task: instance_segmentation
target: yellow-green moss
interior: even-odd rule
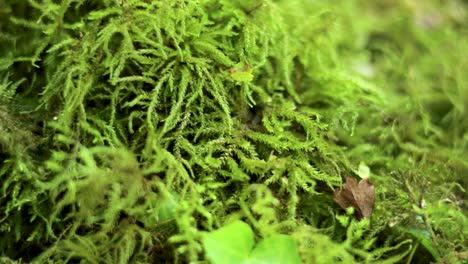
[[[466,194],[468,163],[467,77],[468,18],[466,2],[451,0],[444,4],[428,0],[424,6],[416,1],[366,1],[170,0],[161,1],[127,0],[84,1],[14,0],[0,2],[0,220],[2,261],[55,263],[83,261],[87,263],[182,263],[206,260],[200,236],[238,218],[251,225],[258,239],[282,232],[295,238],[304,263],[417,263],[466,261]],[[332,194],[346,176],[357,175],[359,163],[367,166],[376,189],[376,207],[370,220],[355,221],[333,202]]]

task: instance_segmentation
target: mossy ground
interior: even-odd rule
[[[206,261],[200,237],[204,234],[238,218],[251,225],[258,239],[277,233],[290,234],[297,242],[303,263],[468,263],[466,187],[468,183],[468,2],[459,0],[437,1],[291,0],[287,1],[243,0],[158,1],[10,0],[0,2],[0,250],[3,263],[181,263]],[[368,169],[376,190],[375,209],[370,219],[356,220],[333,201],[333,190],[342,186],[344,177],[361,175],[360,169]]]

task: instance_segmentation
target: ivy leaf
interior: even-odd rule
[[[347,177],[344,185],[342,190],[336,189],[333,196],[335,201],[344,209],[351,207],[355,208],[355,216],[359,219],[366,217],[367,218],[371,216],[373,210],[374,204],[374,186],[368,178],[363,179],[358,183],[354,177]]]
[[[254,250],[254,234],[249,225],[241,221],[236,221],[228,225],[205,235],[202,241],[207,256],[213,264],[277,264],[300,264],[301,262],[296,243],[290,236],[278,234],[266,238],[258,243]]]
[[[249,225],[241,221],[236,221],[215,231],[206,234],[202,241],[204,247],[208,258],[212,260],[212,263],[235,264],[242,263],[247,260],[254,245],[254,235]]]
[[[250,259],[249,264],[254,264],[267,263],[272,264],[276,263],[281,264],[300,264],[301,262],[298,251],[297,246],[295,242],[290,236],[284,235],[278,234],[280,235],[274,235],[259,242],[256,247],[253,251]]]

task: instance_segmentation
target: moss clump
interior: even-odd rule
[[[205,260],[201,235],[238,218],[250,224],[259,238],[282,232],[296,239],[304,263],[356,262],[391,263],[466,262],[467,223],[464,186],[468,186],[468,124],[466,116],[468,101],[467,59],[461,55],[468,48],[466,3],[454,0],[441,7],[437,1],[428,1],[425,7],[415,1],[336,1],[274,1],[260,0],[146,1],[142,0],[104,1],[16,1],[0,2],[0,151],[1,165],[0,228],[3,234],[0,249],[3,259],[10,262],[181,263]],[[358,165],[369,170],[376,189],[376,207],[370,220],[355,220],[333,202],[332,194],[346,176],[359,174]]]

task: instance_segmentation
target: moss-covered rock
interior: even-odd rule
[[[425,6],[416,1],[361,1],[177,0],[154,1],[136,0],[85,1],[15,0],[0,2],[0,219],[2,261],[49,263],[75,262],[98,263],[178,263],[206,261],[201,236],[238,218],[251,225],[258,240],[280,233],[295,238],[303,263],[401,263],[457,262],[467,260],[466,176],[468,172],[467,59],[463,54],[468,49],[466,3],[456,0],[441,5],[438,1],[426,1]],[[361,177],[364,166],[375,187],[375,207],[370,219],[353,219],[352,208],[344,211],[333,200],[333,194],[347,176]]]

